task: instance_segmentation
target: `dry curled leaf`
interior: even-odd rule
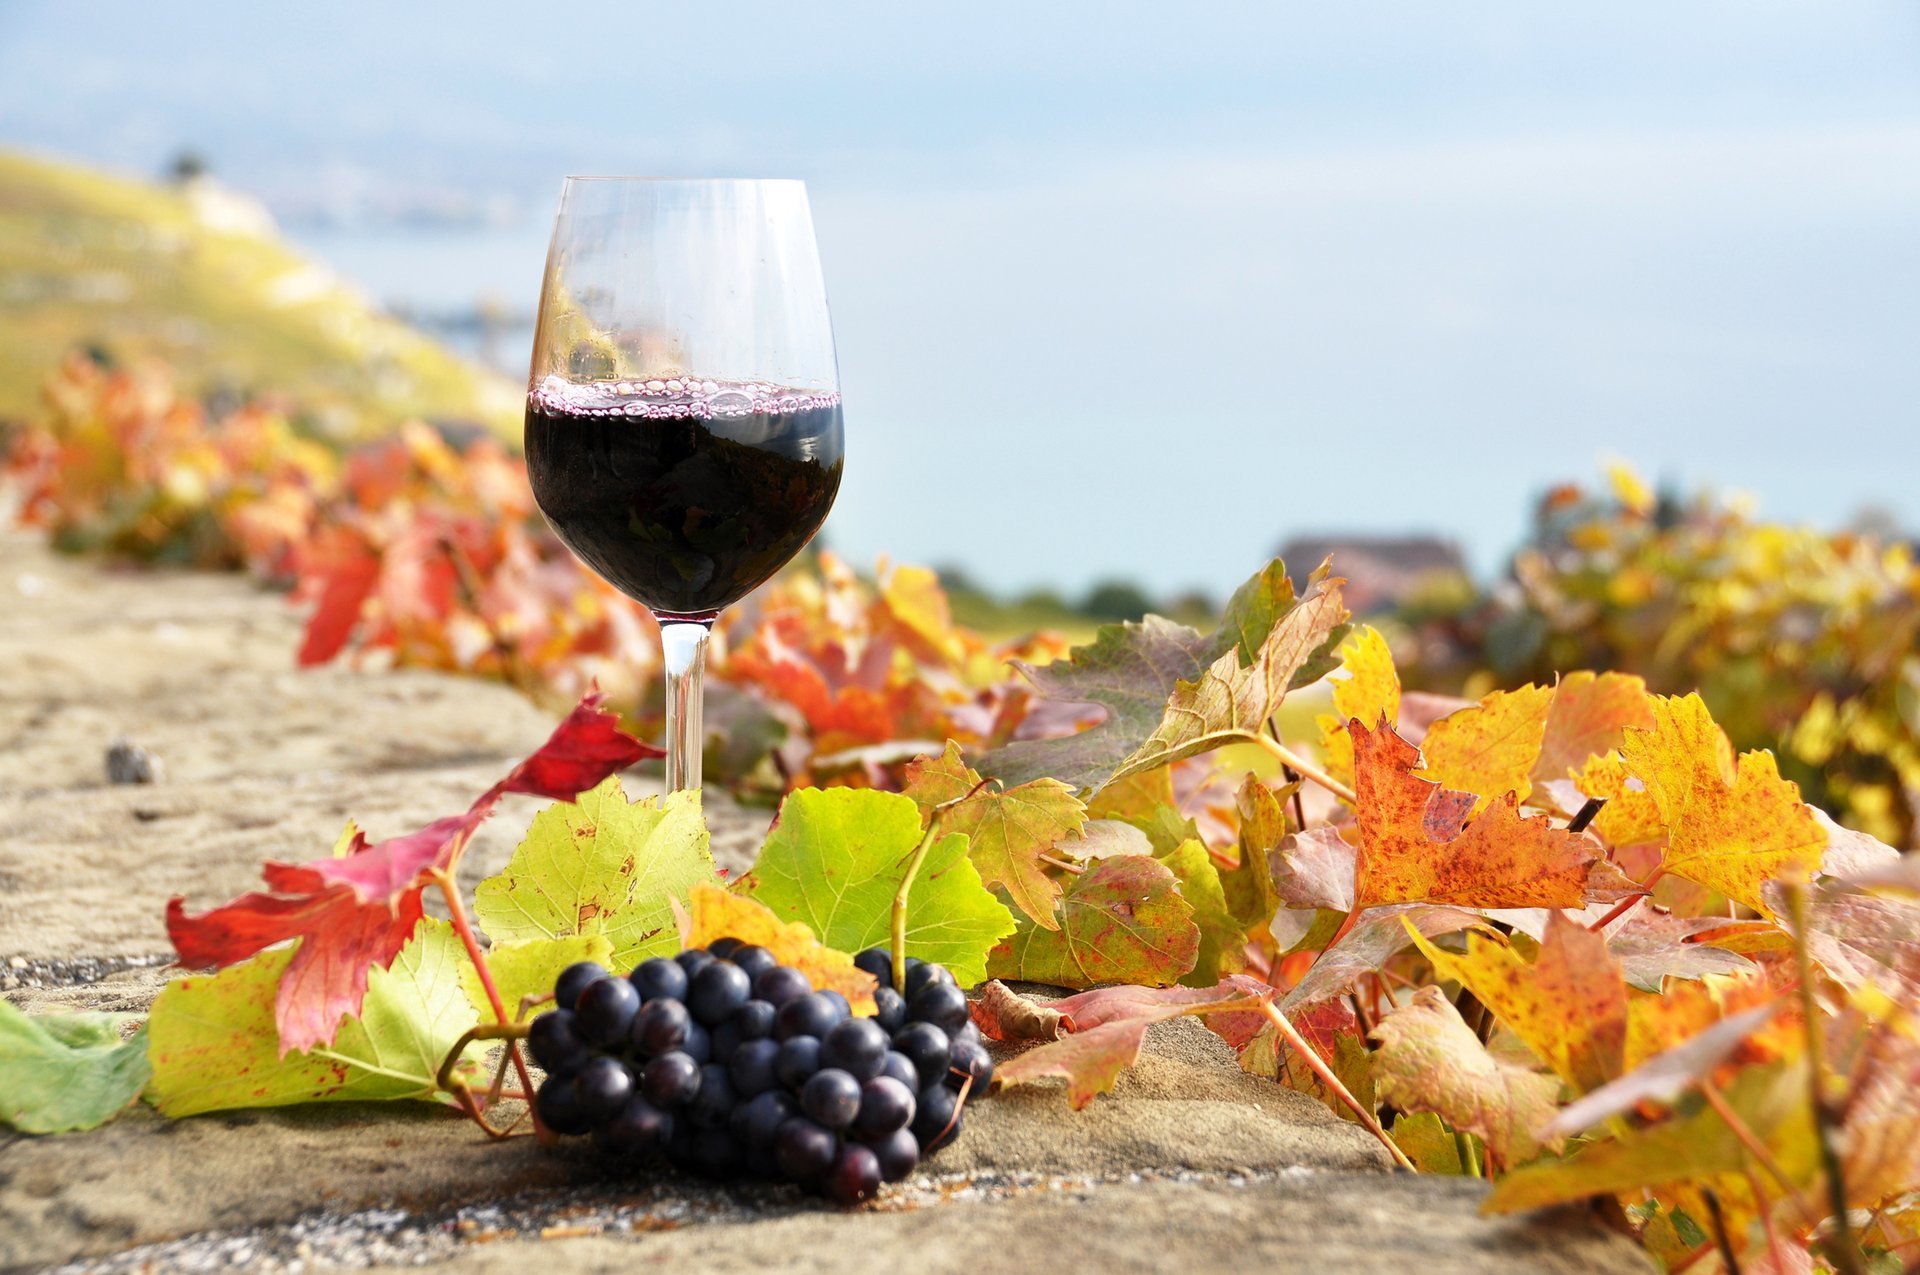
[[[1071,1027],[1064,1014],[1051,1006],[1037,1003],[1015,993],[999,980],[990,980],[980,990],[979,995],[970,1003],[970,1013],[973,1021],[986,1036],[997,1041],[1053,1041]]]

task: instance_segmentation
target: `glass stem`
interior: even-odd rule
[[[702,780],[703,723],[702,718],[704,665],[711,623],[676,621],[661,624],[666,684],[666,791],[699,790]]]

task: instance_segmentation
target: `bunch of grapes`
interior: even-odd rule
[[[967,999],[945,967],[907,957],[903,995],[894,990],[891,957],[883,949],[868,949],[854,963],[877,979],[874,1017],[855,1017],[842,994],[813,988],[809,979],[759,946],[721,938],[708,947],[644,961],[623,979],[588,961],[568,967],[555,983],[555,1007],[529,1024],[528,1049],[547,1074],[534,1099],[540,1123],[555,1134],[588,1135],[607,1154],[638,1159],[662,1153],[677,1166],[720,1178],[748,1175],[788,1182],[848,1204],[872,1198],[883,1181],[898,1181],[961,1131],[965,1093],[984,1092],[994,1066],[970,1017]]]

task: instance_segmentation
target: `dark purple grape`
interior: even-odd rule
[[[834,989],[828,988],[820,990],[817,994],[826,999],[835,1009],[839,1018],[843,1019],[851,1015],[851,1006],[845,995]]]
[[[902,975],[903,986],[914,977],[914,972],[927,964],[923,959],[917,957],[907,956],[904,962],[904,971]]]
[[[749,999],[751,982],[745,972],[727,960],[717,960],[693,975],[690,981],[686,1004],[695,1019],[710,1028],[720,1025],[741,1005]]]
[[[540,1124],[556,1134],[575,1136],[587,1133],[593,1125],[579,1104],[575,1080],[570,1077],[549,1077],[536,1092],[535,1109]]]
[[[874,993],[876,1012],[873,1020],[890,1035],[907,1022],[905,999],[889,986],[880,986]]]
[[[775,1075],[780,1085],[796,1089],[819,1069],[820,1043],[817,1038],[809,1036],[796,1036],[779,1043],[779,1050],[775,1059]]]
[[[807,994],[812,990],[810,981],[799,970],[784,966],[774,966],[753,978],[752,997],[771,1004],[776,1010],[791,1001]]]
[[[730,1119],[729,1128],[734,1138],[750,1152],[771,1152],[780,1125],[798,1113],[798,1106],[793,1096],[783,1090],[773,1089],[761,1093],[735,1108]]]
[[[863,1081],[879,1075],[889,1043],[887,1033],[870,1018],[850,1018],[835,1024],[822,1039],[820,1061],[821,1068],[838,1068]]]
[[[704,1026],[690,1019],[685,1042],[679,1049],[688,1054],[697,1063],[704,1065],[712,1061],[711,1040],[710,1034]]]
[[[853,960],[856,967],[871,975],[881,987],[890,987],[892,983],[892,962],[890,954],[886,948],[875,947],[863,950],[854,956]]]
[[[763,1000],[749,999],[736,1010],[729,1021],[739,1023],[742,1039],[747,1040],[771,1037],[776,1010],[772,1004]]]
[[[777,1083],[775,1061],[780,1049],[780,1043],[764,1038],[744,1042],[734,1053],[728,1063],[729,1077],[738,1098],[744,1100],[774,1088]]]
[[[540,1015],[529,1024],[527,1044],[534,1061],[551,1075],[564,1075],[573,1073],[592,1056],[590,1049],[579,1037],[574,1027],[574,1015],[570,1010],[557,1009]]]
[[[636,1096],[610,1121],[596,1133],[596,1142],[602,1150],[618,1155],[636,1157],[649,1156],[664,1151],[673,1133],[673,1117],[643,1096]]]
[[[899,1081],[911,1091],[917,1092],[922,1083],[917,1068],[905,1055],[895,1050],[890,1050],[883,1061],[881,1075],[891,1077]]]
[[[907,1057],[924,1085],[938,1083],[945,1074],[950,1058],[951,1040],[943,1030],[931,1023],[910,1023],[893,1036],[893,1048]]]
[[[727,959],[747,973],[750,982],[778,965],[778,960],[772,953],[762,946],[750,944],[737,948]]]
[[[977,1023],[973,1022],[970,1017],[968,1022],[961,1027],[958,1031],[950,1034],[953,1040],[966,1040],[976,1044],[983,1044],[983,1038]]]
[[[671,999],[646,1000],[633,1019],[629,1037],[633,1048],[643,1055],[653,1057],[676,1051],[685,1051],[692,1023],[684,1003]]]
[[[822,1037],[838,1022],[847,1017],[823,993],[813,992],[795,999],[780,1008],[775,1016],[774,1038],[782,1040],[801,1035]]]
[[[909,1127],[922,1149],[923,1157],[945,1145],[959,1134],[961,1119],[956,1113],[958,1095],[942,1083],[934,1082],[924,1087],[916,1097],[916,1112]]]
[[[700,1129],[695,1131],[692,1141],[690,1159],[694,1170],[714,1179],[723,1179],[735,1176],[744,1163],[743,1153],[725,1129]]]
[[[905,979],[904,994],[910,1003],[925,987],[936,984],[957,987],[956,981],[944,966],[930,963],[923,963],[915,965],[910,962],[908,972]]]
[[[880,1162],[872,1149],[857,1143],[846,1143],[841,1148],[826,1177],[824,1185],[826,1194],[838,1203],[848,1206],[871,1199],[877,1194],[882,1179]]]
[[[684,998],[688,983],[688,972],[674,960],[656,956],[642,962],[631,971],[628,979],[640,993],[644,1002],[665,998],[678,1000]]]
[[[758,1148],[748,1147],[744,1156],[744,1172],[752,1178],[772,1181],[780,1179],[781,1175],[777,1160],[771,1148]]]
[[[605,1048],[625,1045],[636,1015],[641,1007],[640,994],[624,979],[604,978],[590,984],[580,992],[574,1010],[576,1032],[587,1045]]]
[[[735,1104],[735,1095],[725,1066],[709,1063],[701,1068],[699,1089],[686,1108],[688,1118],[693,1126],[700,1129],[724,1129]]]
[[[916,1108],[915,1092],[888,1076],[879,1076],[865,1082],[861,1088],[861,1098],[854,1124],[857,1133],[868,1138],[883,1136],[905,1127],[912,1121]]]
[[[712,954],[704,949],[695,948],[684,950],[672,959],[680,966],[689,979],[702,968],[716,959]]]
[[[881,1138],[866,1140],[866,1144],[873,1150],[880,1167],[883,1181],[899,1182],[912,1173],[919,1160],[919,1145],[909,1129],[903,1128]]]
[[[722,1064],[728,1064],[744,1038],[738,1024],[731,1019],[713,1028],[710,1033],[711,1044],[710,1049],[711,1061]]]
[[[596,962],[579,962],[565,968],[557,977],[555,985],[555,1002],[558,1008],[571,1010],[576,1007],[579,995],[588,985],[609,977],[608,972]]]
[[[726,936],[711,942],[706,949],[711,956],[721,960],[727,960],[735,950],[745,945],[742,940],[730,936]]]
[[[592,1059],[580,1069],[574,1078],[575,1093],[582,1113],[595,1125],[610,1120],[623,1109],[634,1095],[636,1088],[632,1074],[618,1059],[603,1055]]]
[[[956,1038],[950,1047],[949,1066],[945,1079],[948,1087],[959,1089],[969,1074],[973,1080],[970,1095],[982,1095],[992,1080],[994,1065],[991,1056],[982,1044]]]
[[[836,1069],[822,1069],[807,1080],[799,1092],[800,1108],[810,1118],[828,1129],[837,1130],[847,1128],[853,1121],[861,1108],[862,1092],[860,1082],[847,1072]]]
[[[968,1002],[965,994],[952,983],[928,983],[908,999],[907,1013],[910,1021],[931,1023],[951,1035],[959,1031],[969,1020]]]
[[[807,1188],[819,1183],[833,1164],[837,1153],[838,1140],[832,1132],[804,1116],[788,1118],[776,1131],[774,1148],[776,1160],[781,1173],[794,1184]]]
[[[691,1101],[700,1088],[701,1066],[684,1052],[676,1050],[660,1054],[647,1063],[642,1074],[642,1091],[651,1102],[663,1108],[680,1107]]]

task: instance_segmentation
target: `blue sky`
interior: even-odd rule
[[[557,178],[568,171],[793,175],[809,179],[833,302],[848,406],[849,474],[828,535],[855,556],[959,563],[1006,587],[1128,574],[1159,588],[1229,588],[1290,531],[1433,530],[1461,537],[1487,567],[1520,535],[1532,493],[1618,455],[1653,475],[1751,490],[1769,514],[1833,523],[1872,501],[1920,524],[1920,9],[1895,4],[811,4],[321,5],[0,2],[0,139],[150,173],[183,143],[204,149],[226,179],[265,194],[305,238],[382,297],[435,303],[486,292],[530,304]],[[519,215],[469,233],[303,229],[312,209],[451,194]]]

